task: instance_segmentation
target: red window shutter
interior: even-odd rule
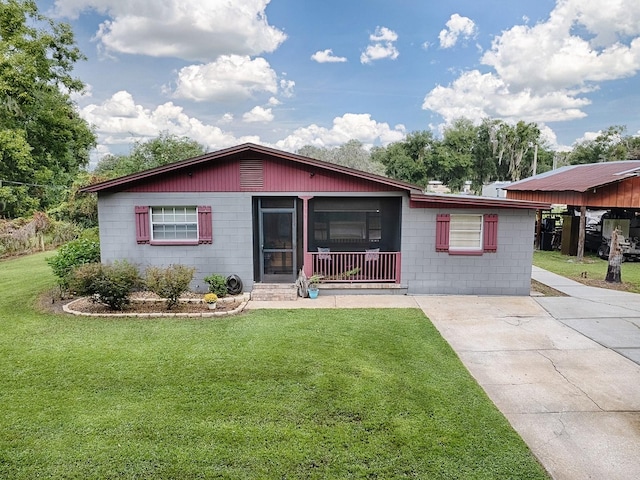
[[[202,244],[212,244],[212,211],[211,206],[198,206],[198,229],[199,235],[198,242]]]
[[[449,242],[450,220],[450,214],[438,214],[436,220],[436,251],[441,252],[445,252],[449,250]]]
[[[144,244],[150,242],[150,231],[149,210],[149,206],[135,206],[136,240],[138,244]]]
[[[498,226],[498,215],[494,214],[484,214],[484,239],[483,243],[485,252],[497,252],[497,238],[498,234],[497,230]]]

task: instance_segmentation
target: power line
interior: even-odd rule
[[[36,187],[53,188],[67,188],[66,186],[62,185],[49,185],[39,184],[24,182],[11,181],[0,179],[0,187],[2,187],[4,183],[14,185],[20,185]]]

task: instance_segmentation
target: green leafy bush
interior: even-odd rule
[[[93,295],[95,292],[93,288],[93,283],[102,273],[103,265],[100,263],[87,263],[73,268],[68,278],[68,290],[79,295]]]
[[[142,285],[142,279],[136,266],[125,261],[121,261],[108,265],[97,263],[85,264],[73,269],[69,277],[69,284],[78,294],[91,295],[93,301],[107,305],[111,310],[123,310],[130,302],[130,294]]]
[[[212,274],[212,275],[205,277],[204,280],[209,286],[209,292],[215,293],[219,298],[223,297],[227,295],[227,291],[226,278],[219,274]]]
[[[87,239],[81,238],[67,243],[59,248],[55,256],[47,258],[47,262],[51,267],[54,273],[58,278],[58,282],[62,288],[67,289],[70,278],[69,276],[74,268],[87,263],[95,263],[100,261],[100,247],[99,242]]]
[[[166,268],[156,267],[149,267],[146,271],[146,285],[149,290],[161,297],[166,299],[166,306],[168,310],[177,305],[180,295],[187,291],[195,273],[195,268],[177,264]]]

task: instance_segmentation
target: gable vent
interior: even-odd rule
[[[259,159],[240,160],[240,185],[241,189],[260,189],[264,187],[263,166],[263,162]]]

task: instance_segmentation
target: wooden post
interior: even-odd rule
[[[623,255],[619,242],[619,231],[617,226],[612,232],[610,243],[611,241],[608,263],[608,268],[605,281],[613,283],[621,283],[621,266]]]
[[[581,206],[579,228],[578,235],[577,258],[577,262],[582,262],[584,255],[585,236],[586,222],[586,206]]]
[[[313,196],[308,196],[300,195],[299,198],[303,200],[303,263],[303,270],[307,277],[312,276],[312,271],[313,267],[312,262],[312,255],[308,252],[309,236],[308,226],[309,206],[308,204],[309,200],[313,198]]]
[[[542,210],[537,210],[536,213],[537,217],[535,237],[534,247],[538,249],[538,250],[542,250],[541,238],[542,236]]]

